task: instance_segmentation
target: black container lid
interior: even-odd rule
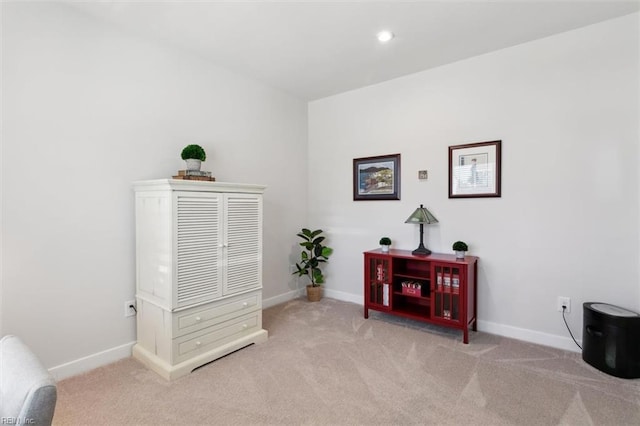
[[[584,304],[587,306],[591,309],[597,312],[616,317],[625,317],[629,318],[634,317],[640,317],[640,314],[626,309],[621,307],[605,303],[595,302],[592,302]]]

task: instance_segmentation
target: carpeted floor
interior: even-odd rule
[[[583,362],[579,353],[572,353],[482,333],[470,333],[470,344],[462,344],[461,333],[371,312],[370,319],[364,320],[362,306],[326,298],[314,304],[300,299],[265,310],[262,324],[269,332],[269,341],[248,347],[196,370],[187,377],[169,383],[130,358],[60,382],[54,425],[214,424],[219,425],[256,424],[309,424],[354,425],[358,424],[573,425],[640,425],[640,379],[626,380],[606,375]]]

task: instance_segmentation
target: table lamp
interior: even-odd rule
[[[424,246],[423,241],[424,230],[423,225],[428,224],[437,223],[438,221],[432,213],[430,212],[421,204],[419,208],[418,207],[404,223],[420,224],[420,246],[411,253],[417,255],[428,255],[432,252]]]

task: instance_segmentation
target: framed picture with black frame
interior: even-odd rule
[[[359,158],[353,159],[353,201],[374,200],[400,200],[400,154],[387,155]]]
[[[459,145],[449,147],[449,198],[501,197],[501,140]]]

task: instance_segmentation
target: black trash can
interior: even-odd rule
[[[583,303],[583,340],[582,357],[585,362],[606,373],[620,378],[640,378],[640,314],[614,305],[596,302]]]

